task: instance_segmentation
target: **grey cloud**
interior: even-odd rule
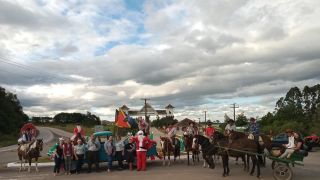
[[[26,28],[35,30],[45,28],[55,28],[63,26],[68,25],[68,21],[65,18],[51,14],[52,13],[42,14],[38,14],[18,5],[14,3],[7,1],[0,1],[0,25],[6,25],[13,26],[26,27]]]

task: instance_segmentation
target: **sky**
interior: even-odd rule
[[[186,117],[203,121],[205,109],[209,120],[223,120],[225,113],[232,117],[233,111],[230,104],[235,103],[240,107],[236,111],[250,117],[261,117],[268,112],[273,112],[276,101],[292,87],[312,86],[320,82],[320,0],[275,0],[271,1],[251,0],[175,0],[68,0],[64,1],[56,0],[0,0],[0,86],[18,95],[24,110],[30,116],[53,116],[60,112],[91,112],[106,120],[114,120],[115,109],[124,104],[133,109],[140,109],[143,104],[142,98],[149,98],[151,105],[158,109],[162,109],[170,103],[175,107],[175,117],[180,120]]]

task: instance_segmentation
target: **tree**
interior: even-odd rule
[[[24,123],[28,121],[28,117],[25,113],[24,115],[23,109],[16,95],[12,93],[6,91],[4,88],[0,87],[0,135],[1,137],[6,136],[18,136],[20,128],[21,128]]]
[[[157,119],[151,122],[151,126],[153,127],[160,128],[164,126],[167,126],[171,124],[175,124],[178,123],[178,120],[174,119],[174,117],[172,116],[165,116],[167,117],[163,117],[159,119]]]
[[[235,123],[236,126],[241,126],[239,127],[244,126],[248,125],[248,118],[243,114],[245,113],[242,113],[238,115],[237,116]]]

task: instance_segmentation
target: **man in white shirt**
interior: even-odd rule
[[[288,144],[286,144],[282,145],[286,147],[286,148],[285,152],[278,158],[290,158],[291,154],[294,153],[296,145],[295,144],[295,140],[293,131],[289,129],[289,130],[286,131],[286,132],[288,136]]]
[[[234,120],[233,119],[229,119],[228,122],[228,123],[225,128],[224,134],[227,136],[229,135],[231,131],[236,131],[236,127],[234,123]]]

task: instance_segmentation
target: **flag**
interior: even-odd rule
[[[127,120],[127,117],[125,113],[121,110],[116,110],[115,120],[115,124],[117,127],[124,128],[129,128],[131,127]]]
[[[134,129],[138,128],[138,125],[135,119],[129,116],[127,116],[128,121],[132,129],[133,128]]]

